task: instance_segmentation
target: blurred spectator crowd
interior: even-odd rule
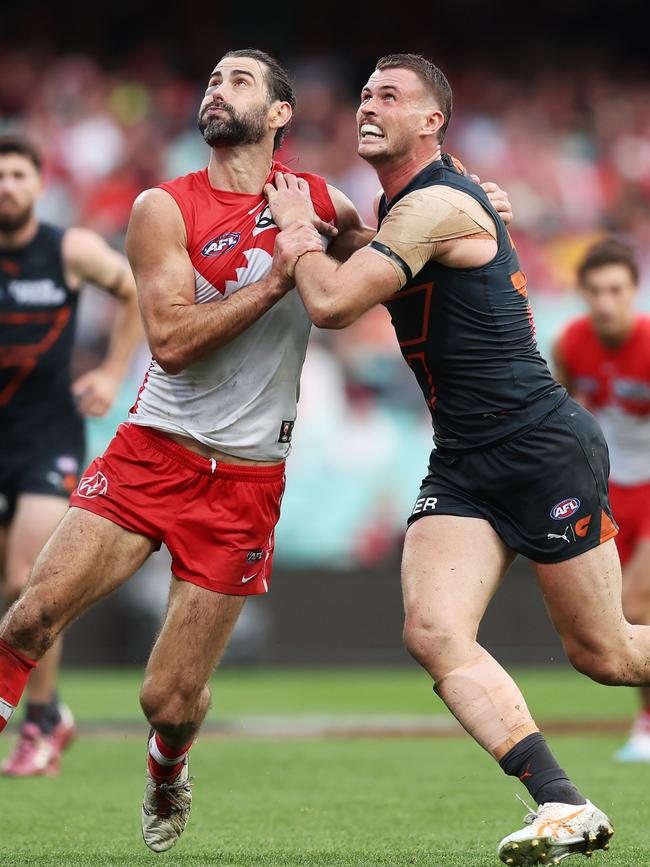
[[[574,266],[586,245],[608,231],[632,241],[640,255],[644,290],[650,275],[650,79],[632,75],[609,77],[594,67],[509,76],[475,66],[447,71],[454,89],[455,111],[445,146],[484,180],[495,180],[509,192],[516,217],[511,231],[528,277],[543,355],[547,353],[552,334],[578,308],[572,291]],[[380,559],[398,545],[427,460],[431,439],[430,424],[412,376],[400,358],[386,312],[377,308],[345,332],[315,334],[307,361],[278,547],[278,560],[299,564],[326,563],[343,566]],[[64,55],[47,60],[47,69],[31,54],[5,50],[0,57],[0,129],[22,129],[41,144],[46,156],[46,189],[39,208],[43,218],[62,225],[78,224],[94,228],[120,249],[133,200],[144,188],[203,167],[209,153],[196,127],[196,114],[205,83],[177,73],[157,51],[143,50],[121,68],[103,69],[88,55]],[[351,197],[369,223],[377,182],[373,171],[356,156],[357,70],[352,71],[341,57],[288,61],[296,82],[299,109],[280,158],[291,167],[320,173]],[[81,318],[78,365],[89,367],[105,335],[106,312],[99,296],[89,292]],[[91,450],[102,447],[133,396],[134,381],[111,418],[92,429]],[[145,349],[132,374],[136,382],[147,358]]]

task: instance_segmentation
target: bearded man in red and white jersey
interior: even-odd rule
[[[650,624],[650,317],[637,312],[639,268],[635,253],[629,246],[614,239],[607,239],[589,248],[577,270],[581,295],[588,308],[587,315],[569,323],[555,345],[556,375],[574,396],[589,409],[599,422],[608,443],[611,463],[609,493],[613,513],[619,525],[619,533],[615,539],[623,570],[623,608],[627,620],[632,623]],[[628,741],[616,754],[618,760],[650,762],[650,687],[641,687],[641,706]]]
[[[298,174],[298,183],[314,203],[313,221],[322,235],[293,243],[293,260],[272,261],[277,230],[262,191],[277,173],[292,173],[273,159],[296,104],[286,71],[265,53],[250,49],[226,53],[212,73],[199,111],[199,128],[212,150],[208,168],[143,192],[133,206],[126,244],[153,359],[126,424],[121,425],[104,455],[90,464],[72,497],[71,508],[37,562],[27,588],[0,625],[0,731],[14,710],[32,668],[64,627],[91,604],[121,586],[163,541],[172,555],[172,579],[167,614],[147,665],[140,701],[151,728],[142,823],[144,842],[156,852],[173,847],[187,823],[191,804],[187,754],[210,704],[209,678],[224,649],[247,595],[268,592],[275,530],[284,486],[284,459],[289,451],[300,375],[311,323],[292,279],[297,258],[334,238],[328,252],[342,260],[373,237],[348,199],[316,175]],[[495,206],[510,216],[508,197],[489,184]]]

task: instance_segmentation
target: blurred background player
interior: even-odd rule
[[[9,606],[21,593],[35,558],[67,510],[69,494],[74,490],[84,458],[84,416],[104,416],[115,399],[133,350],[142,337],[134,280],[127,261],[94,232],[80,228],[63,229],[39,220],[34,208],[42,190],[42,157],[33,143],[20,134],[0,135],[0,474],[0,571],[3,601]],[[59,703],[56,686],[62,644],[59,638],[47,654],[28,685],[25,717],[15,748],[2,765],[2,772],[9,776],[51,775],[58,771],[60,756],[75,732],[71,711]],[[111,293],[121,302],[104,362],[72,382],[70,367],[79,290],[87,281]]]
[[[632,623],[650,623],[650,317],[637,311],[639,267],[635,253],[631,247],[614,239],[607,239],[590,247],[579,265],[577,274],[581,295],[588,308],[588,314],[569,323],[555,346],[556,375],[574,396],[596,416],[608,442],[611,464],[609,486],[611,507],[620,529],[616,542],[623,570],[623,605],[626,618]],[[644,686],[640,691],[642,705],[628,741],[616,755],[620,761],[650,761],[650,688]]]

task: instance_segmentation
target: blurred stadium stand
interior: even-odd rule
[[[321,173],[350,196],[369,221],[377,184],[373,171],[355,156],[357,92],[379,54],[396,50],[423,51],[446,70],[455,92],[455,113],[445,147],[483,178],[498,181],[509,193],[516,213],[512,232],[528,278],[542,352],[547,356],[554,333],[580,308],[573,290],[573,267],[586,245],[610,231],[634,243],[642,264],[642,308],[650,308],[650,76],[645,33],[637,21],[645,4],[623,0],[615,7],[576,0],[552,1],[527,14],[516,2],[477,2],[402,3],[389,15],[351,6],[287,7],[247,3],[220,9],[204,0],[188,0],[168,14],[152,2],[115,2],[103,7],[4,1],[0,21],[0,129],[20,128],[34,137],[47,153],[47,187],[39,208],[43,218],[59,224],[92,226],[120,248],[133,199],[144,188],[204,166],[208,151],[196,129],[195,116],[208,73],[223,51],[252,44],[276,54],[294,73],[298,97],[297,117],[280,158],[291,166]],[[377,308],[346,332],[316,333],[308,356],[278,540],[273,593],[268,601],[251,604],[232,655],[244,661],[401,662],[398,557],[406,517],[426,468],[432,433],[416,385],[398,353],[387,314]],[[148,572],[73,628],[66,655],[73,662],[136,662],[142,658],[164,603],[167,564],[163,556]],[[519,661],[547,661],[559,652],[526,566],[518,562],[485,625],[487,641]],[[105,343],[111,301],[89,290],[82,305],[76,361],[78,371],[91,367]],[[144,348],[110,417],[89,424],[89,454],[102,450],[132,401],[148,358]]]

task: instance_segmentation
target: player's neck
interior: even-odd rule
[[[637,319],[636,315],[624,325],[616,332],[605,333],[597,332],[600,342],[606,347],[610,349],[615,349],[623,345],[631,336],[636,326]]]
[[[213,149],[208,166],[208,176],[211,186],[216,189],[255,195],[261,194],[265,183],[270,172],[273,160],[272,152],[258,145],[238,146],[234,148],[225,148]]]
[[[28,222],[15,231],[0,231],[0,248],[7,250],[19,249],[25,246],[33,240],[38,230],[38,220],[36,216],[32,215]]]
[[[412,153],[395,161],[391,161],[384,163],[379,163],[375,166],[380,183],[389,202],[402,190],[408,185],[415,176],[434,160],[440,159],[441,153],[440,145],[433,152],[429,150],[425,153]]]

